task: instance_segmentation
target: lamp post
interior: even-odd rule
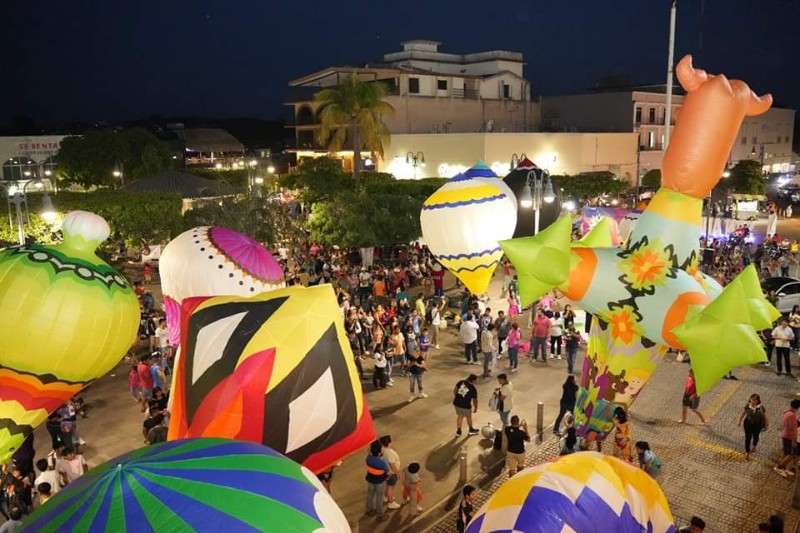
[[[677,0],[670,0],[670,22],[668,52],[668,62],[666,92],[665,126],[663,150],[666,151],[669,143],[671,130],[672,104],[672,96],[674,72],[674,47],[675,41],[676,19]]]
[[[124,168],[124,164],[120,160],[115,163],[114,171],[113,169],[112,174],[115,178],[120,179],[121,187],[123,188],[125,187]]]
[[[27,181],[21,185],[16,181],[11,184],[1,184],[6,194],[8,207],[10,228],[14,228],[14,216],[12,213],[12,206],[13,204],[16,220],[19,245],[25,245],[25,234],[23,224],[23,206],[25,210],[25,220],[29,221],[29,214],[27,200],[28,187],[32,184],[38,188],[43,189],[44,195],[42,199],[42,207],[41,216],[48,222],[52,221],[55,217],[56,213],[49,195],[42,180],[38,178],[36,179]]]
[[[524,152],[519,155],[515,154],[514,152],[511,156],[510,162],[509,171],[513,171],[518,166],[521,161],[527,157],[525,153]]]
[[[761,168],[762,175],[768,174],[764,170],[765,159],[766,155],[765,150],[765,146],[763,143],[759,145],[759,152],[756,151],[756,146],[754,145],[751,152],[750,156],[754,158],[754,157],[759,156]]]
[[[412,164],[414,171],[414,179],[417,179],[417,166],[425,166],[425,160],[424,153],[421,151],[414,153],[410,151],[406,155],[406,164]]]
[[[522,208],[533,208],[535,212],[534,235],[538,234],[540,222],[540,211],[543,201],[548,204],[554,201],[555,197],[550,176],[548,171],[543,169],[534,169],[529,172],[526,178],[526,182],[522,190],[519,201]]]

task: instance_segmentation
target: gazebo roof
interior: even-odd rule
[[[147,191],[171,193],[178,193],[184,198],[198,198],[222,196],[233,194],[236,192],[232,187],[224,183],[190,174],[176,171],[164,171],[142,179],[127,185],[126,190],[134,192],[142,192]]]

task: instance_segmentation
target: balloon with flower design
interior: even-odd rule
[[[733,368],[767,360],[756,331],[768,328],[780,313],[764,299],[754,267],[750,266],[724,288],[699,270],[702,203],[722,176],[731,148],[745,116],[764,114],[771,106],[771,96],[757,97],[744,82],[694,69],[688,55],[676,67],[678,78],[687,93],[662,164],[662,186],[640,218],[624,248],[596,246],[582,242],[570,243],[571,222],[565,217],[534,237],[504,241],[500,244],[518,271],[522,304],[527,305],[554,287],[594,316],[576,409],[576,421],[579,433],[588,438],[603,438],[611,428],[610,416],[617,405],[630,406],[669,347],[690,352],[699,395],[705,392]]]
[[[441,264],[457,277],[474,295],[486,292],[493,273],[503,255],[498,241],[513,237],[517,219],[516,196],[504,182],[480,160],[476,165],[451,179],[425,200],[420,217],[423,237],[431,252]]]

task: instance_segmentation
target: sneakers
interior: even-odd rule
[[[81,438],[80,440],[79,438],[78,444],[81,445],[85,445],[87,444],[86,441]]]
[[[552,354],[548,357],[551,359],[555,359],[555,355],[553,354]]]
[[[413,395],[409,397],[408,402],[409,403],[411,403],[417,398]]]
[[[562,356],[559,354],[558,356],[557,354],[557,359],[560,360],[562,360]]]
[[[420,393],[417,397],[421,399],[428,398],[428,395],[424,393]]]
[[[769,362],[762,363],[763,366],[768,367],[770,366],[770,362]]]
[[[417,513],[418,512],[421,512],[425,509],[421,506],[419,504],[416,508]]]
[[[474,436],[479,434],[479,430],[474,428],[470,428],[468,432],[468,436]],[[460,436],[460,431],[459,434]]]
[[[393,510],[398,509],[402,506],[395,501],[391,501],[387,506],[387,508]]]
[[[515,368],[511,369],[512,374],[513,373],[516,373],[518,369],[516,368]]]
[[[394,386],[394,382],[392,381],[388,381],[386,385],[389,387],[393,387]]]
[[[460,437],[462,435],[462,431],[461,429],[457,429],[456,433],[456,437]]]
[[[437,343],[434,347],[434,349],[440,349],[440,347]]]

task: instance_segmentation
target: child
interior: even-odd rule
[[[386,388],[387,383],[386,382],[385,370],[387,365],[387,360],[383,352],[382,348],[376,345],[374,352],[374,361],[375,359],[373,374],[373,383],[375,390]]]
[[[149,264],[145,264],[144,267],[143,271],[145,283],[150,284],[152,279],[152,270]]]
[[[130,371],[129,376],[129,388],[132,396],[137,403],[141,401],[140,392],[140,380],[136,364],[133,364]]]
[[[576,452],[581,451],[581,439],[578,438],[574,427],[569,427],[564,436],[560,440],[560,455],[568,455]]]
[[[631,424],[623,407],[617,407],[614,411],[612,421],[615,427],[613,455],[629,462],[633,462],[631,450]]]
[[[423,496],[421,489],[420,467],[419,463],[413,462],[407,466],[404,477],[403,500],[404,504],[410,502],[412,491],[415,495],[415,499],[416,507],[412,507],[412,517],[423,510],[421,503]]]
[[[662,464],[659,458],[651,450],[648,442],[644,441],[637,441],[635,445],[638,456],[639,466],[653,478],[656,478],[659,474],[661,470]]]
[[[463,498],[459,506],[456,524],[458,533],[464,533],[466,527],[472,519],[474,514],[473,502],[475,497],[476,489],[473,485],[466,485],[462,490]]]

